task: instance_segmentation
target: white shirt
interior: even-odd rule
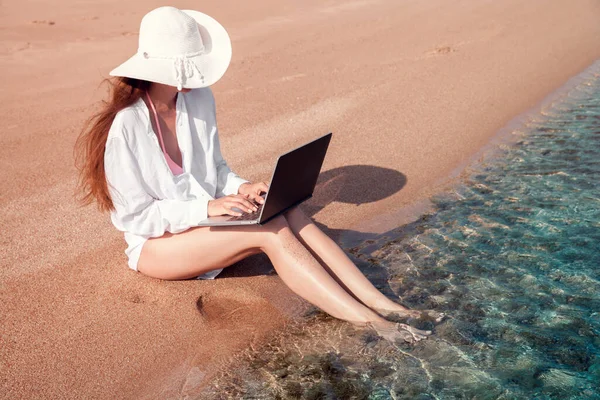
[[[109,132],[105,148],[104,165],[109,190],[115,209],[111,214],[111,221],[117,229],[124,232],[128,247],[126,251],[131,269],[137,270],[137,264],[142,247],[148,238],[163,236],[164,232],[178,233],[193,227],[206,218],[208,201],[220,197],[237,193],[240,185],[246,181],[231,171],[221,154],[216,121],[216,109],[213,95],[209,87],[178,94],[176,104],[176,135],[182,158],[183,174],[174,176],[168,166],[156,135],[153,131],[148,108],[141,98],[134,104],[117,113]]]

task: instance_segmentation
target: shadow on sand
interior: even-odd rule
[[[367,165],[350,165],[329,170],[321,173],[313,197],[301,205],[301,209],[311,218],[333,201],[358,205],[382,200],[398,192],[406,185],[407,179],[405,175],[395,170]],[[275,273],[273,267],[266,255],[262,254],[249,257],[231,266],[219,275],[219,279],[235,277],[243,277]],[[365,241],[376,235],[363,234],[355,231],[336,229],[332,229],[321,223],[315,222],[322,230],[334,240],[339,242],[340,237],[345,234],[351,233],[353,238],[360,238],[364,236]],[[370,266],[368,273],[370,279],[377,278],[385,272],[374,270],[374,266]],[[358,261],[357,265],[364,271],[365,264]],[[353,257],[354,262],[358,260]]]

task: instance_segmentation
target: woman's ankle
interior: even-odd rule
[[[371,309],[378,311],[394,311],[409,310],[408,308],[401,305],[389,299],[384,297],[383,299],[381,298],[374,299],[366,303]]]
[[[373,323],[384,323],[388,321],[377,313],[370,309],[366,309],[369,310],[360,315],[354,316],[350,318],[346,320],[354,325],[363,326]]]

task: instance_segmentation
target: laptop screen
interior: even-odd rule
[[[298,204],[312,196],[327,150],[332,134],[330,133],[279,157],[271,182],[259,223],[263,223],[280,213]]]

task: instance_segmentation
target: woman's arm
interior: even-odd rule
[[[120,230],[147,237],[160,237],[166,232],[176,233],[184,231],[207,218],[207,208],[209,196],[198,199],[186,201],[165,199],[158,200],[149,195],[144,189],[143,180],[136,160],[125,140],[120,137],[112,137],[107,141],[105,153],[105,171],[108,187],[115,209],[112,215],[112,220],[116,227]]]

